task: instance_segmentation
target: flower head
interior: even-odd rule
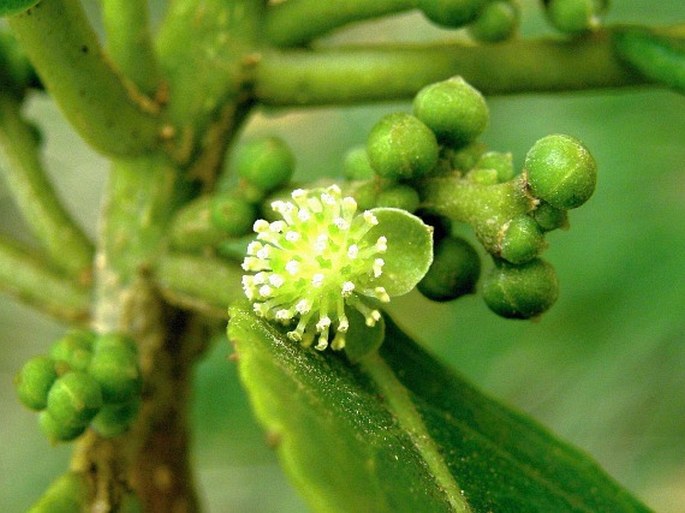
[[[371,305],[378,302],[384,303],[390,300],[388,293],[377,281],[383,273],[388,242],[385,236],[367,237],[369,231],[379,223],[372,211],[357,212],[357,202],[351,197],[343,197],[339,187],[334,185],[325,189],[309,190],[298,189],[292,192],[292,201],[274,201],[271,208],[283,218],[270,223],[265,220],[257,220],[253,225],[258,238],[249,244],[242,268],[249,273],[242,278],[243,289],[258,316],[293,327],[287,334],[288,338],[309,347],[317,338],[315,349],[323,350],[331,343],[332,349],[343,349],[349,325],[345,307],[352,307],[364,316],[367,326],[374,326],[381,318],[380,312]]]

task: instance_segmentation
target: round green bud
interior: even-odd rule
[[[482,154],[475,165],[475,169],[492,169],[496,171],[497,175],[497,181],[501,183],[508,181],[514,176],[514,168],[512,154],[509,152],[504,153],[495,151],[489,151]]]
[[[560,228],[564,228],[568,227],[568,218],[567,211],[562,209],[557,208],[545,202],[541,202],[532,213],[532,216],[543,231],[551,231]]]
[[[395,185],[383,190],[378,195],[376,201],[376,206],[381,207],[389,207],[402,209],[412,213],[417,209],[420,203],[419,193],[413,188],[407,185],[399,184],[400,185]]]
[[[370,180],[352,188],[350,193],[357,202],[358,208],[361,210],[369,210],[376,207],[376,203],[379,192],[379,183],[375,180]]]
[[[594,192],[597,176],[597,168],[595,160],[583,144],[578,140],[568,135],[554,134],[542,138],[535,142],[526,155],[524,163],[524,172],[527,172],[529,186],[533,195],[547,202],[557,208],[566,210],[578,207],[587,201]]]
[[[478,41],[494,43],[504,41],[512,37],[516,31],[519,24],[520,13],[518,5],[512,1],[496,0],[486,4],[481,11],[475,22],[469,26],[469,32],[472,37]]]
[[[439,148],[434,133],[422,122],[414,116],[404,113],[395,113],[384,116],[372,129],[367,140],[367,151],[370,164],[379,176],[393,180],[411,179],[421,177],[430,171],[438,162]]]
[[[558,297],[559,289],[556,274],[552,266],[541,259],[534,259],[522,265],[515,265],[502,261],[497,262],[495,268],[485,277],[482,290],[484,299],[489,308],[500,316],[515,319],[528,319],[539,315],[548,310],[554,303]]]
[[[36,4],[39,0],[3,0],[0,3],[0,16],[9,16],[13,15],[18,14],[27,10]]]
[[[92,354],[94,341],[96,337],[95,333],[91,331],[75,329],[68,332],[54,343],[50,351],[50,355],[54,360],[65,362],[70,369],[83,371],[88,367]]]
[[[486,145],[480,142],[472,142],[472,143],[454,152],[451,157],[450,162],[452,168],[465,173],[474,168],[480,158],[486,151]]]
[[[87,429],[87,424],[76,423],[74,424],[66,423],[56,420],[47,410],[41,412],[39,416],[39,426],[44,435],[53,443],[71,441],[79,437]]]
[[[509,262],[516,264],[521,264],[535,258],[544,249],[545,243],[542,231],[536,221],[527,215],[523,215],[512,220],[505,225],[500,245],[500,256]]]
[[[243,199],[247,202],[253,204],[257,204],[261,202],[266,196],[266,192],[262,189],[255,185],[245,180],[240,180],[238,187],[238,196]],[[220,192],[226,192],[231,189],[225,189]]]
[[[103,404],[103,396],[100,386],[94,378],[84,372],[78,371],[72,371],[64,374],[54,382],[48,394],[47,403],[47,412],[60,425],[72,427],[87,425],[99,411]]]
[[[268,137],[246,143],[238,149],[235,158],[237,175],[267,192],[272,191],[286,184],[291,178],[294,172],[295,158],[291,150],[282,139],[275,137]]]
[[[461,27],[469,23],[475,19],[484,3],[484,0],[418,0],[418,6],[427,18],[438,25],[451,28],[456,28]]]
[[[140,370],[138,364],[137,355],[133,353],[124,346],[111,346],[97,350],[94,354],[88,369],[89,374],[95,379],[101,388],[105,403],[119,403],[131,400],[137,397],[141,390],[142,382]]]
[[[375,173],[369,161],[368,155],[365,146],[350,149],[346,154],[344,158],[344,175],[347,180],[367,180],[373,178]]]
[[[464,295],[473,293],[480,274],[481,265],[479,255],[470,243],[459,237],[447,237],[438,242],[434,249],[434,259],[427,273],[417,286],[418,290],[429,299],[436,301],[447,301],[455,299]]]
[[[441,143],[457,148],[464,147],[476,139],[485,129],[488,123],[489,115],[488,107],[481,93],[471,86],[462,78],[458,76],[426,86],[418,92],[414,99],[413,106],[414,114],[434,132]]]
[[[135,340],[128,336],[120,333],[110,332],[112,333],[100,334],[96,336],[93,346],[93,351],[96,353],[111,350],[109,349],[123,350],[127,351],[136,358],[138,354],[138,348]]]
[[[214,225],[223,231],[230,237],[238,237],[246,234],[250,232],[253,224],[257,217],[257,207],[244,199],[232,193],[228,192],[215,195],[212,199],[211,206],[211,219]]]
[[[58,376],[55,367],[55,362],[50,358],[42,356],[38,356],[27,361],[17,375],[15,381],[18,396],[21,402],[30,409],[38,411],[44,409],[47,405],[47,399],[49,391]]]
[[[120,435],[127,431],[135,419],[137,415],[141,402],[137,399],[128,402],[119,404],[106,404],[95,417],[91,423],[91,427],[104,438],[111,438]]]
[[[543,0],[547,17],[551,24],[559,31],[570,34],[579,34],[595,28],[600,25],[600,15],[606,10],[607,4],[607,0]]]
[[[84,511],[85,506],[88,500],[89,492],[88,484],[83,474],[72,472],[67,472],[53,481],[45,492],[38,501],[31,506],[27,513],[71,513]]]
[[[498,183],[498,178],[497,171],[493,169],[487,168],[474,168],[468,172],[467,177],[471,182],[476,183],[482,185],[493,185]]]

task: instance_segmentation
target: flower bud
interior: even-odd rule
[[[368,155],[364,146],[353,148],[347,152],[344,158],[344,175],[347,180],[367,180],[373,178],[375,173],[369,161]]]
[[[54,343],[51,349],[50,354],[54,360],[65,362],[70,369],[82,371],[86,369],[91,359],[95,335],[92,331],[75,329],[68,332]]]
[[[86,426],[97,413],[102,406],[103,402],[102,392],[98,383],[90,375],[80,371],[71,371],[58,378],[53,384],[48,394],[46,410],[55,423],[66,428]]]
[[[457,76],[446,80],[429,85],[420,90],[415,97],[413,104],[414,114],[434,132],[441,143],[456,148],[464,147],[477,138],[486,128],[489,118],[489,110],[481,93],[471,86],[462,78]]]
[[[434,301],[449,301],[464,295],[473,293],[480,274],[480,257],[472,245],[462,238],[454,237],[447,237],[436,243],[434,250],[434,259],[427,273],[417,286],[418,290],[425,296]]]
[[[511,263],[520,264],[528,261],[539,255],[545,244],[543,233],[536,221],[527,215],[523,215],[512,220],[505,225],[503,235],[500,244],[500,256]]]
[[[579,34],[595,28],[600,24],[600,16],[606,9],[608,2],[607,0],[543,0],[546,14],[549,21],[556,29],[562,32],[570,34]]]
[[[91,423],[91,427],[104,438],[111,438],[119,435],[127,431],[137,415],[140,405],[140,400],[137,398],[128,402],[117,404],[105,404]]]
[[[373,169],[382,177],[395,180],[418,178],[429,172],[436,164],[438,160],[439,149],[434,133],[422,122],[414,116],[404,113],[392,113],[381,118],[372,129],[367,140],[367,149],[369,160]]]
[[[496,266],[485,278],[483,284],[483,296],[486,303],[491,310],[503,317],[517,319],[528,319],[541,314],[550,308],[557,299],[559,290],[555,271],[551,265],[540,259],[534,259],[522,265],[515,265],[502,261],[496,262]]]
[[[560,228],[564,228],[568,227],[568,218],[567,211],[562,209],[557,208],[545,202],[541,202],[531,214],[543,231],[551,231]]]
[[[237,175],[267,192],[272,191],[286,184],[291,178],[294,172],[295,158],[291,150],[284,141],[276,137],[269,137],[248,142],[239,148],[235,154]]]
[[[593,193],[595,188],[597,175],[597,168],[595,160],[583,144],[571,136],[559,134],[554,134],[542,138],[535,142],[526,155],[524,163],[524,172],[527,172],[529,186],[533,195],[547,202],[557,208],[565,210],[578,207],[587,201]]]
[[[508,181],[514,176],[513,156],[510,152],[505,153],[493,151],[488,151],[480,156],[475,165],[475,169],[491,169],[496,171],[497,181],[501,183]]]
[[[223,231],[230,237],[237,237],[250,233],[252,225],[257,217],[256,207],[244,199],[232,193],[228,193],[221,193],[214,196],[211,202],[211,219],[214,225]]]
[[[458,28],[467,24],[475,19],[484,3],[484,0],[418,0],[418,6],[427,18],[438,25],[451,28]]]
[[[140,392],[142,383],[135,344],[129,337],[117,334],[109,334],[101,336],[96,342],[94,353],[88,371],[101,387],[105,403],[121,403],[134,399]]]
[[[395,185],[383,190],[378,195],[376,201],[376,206],[381,207],[399,208],[412,213],[418,208],[420,201],[418,193],[415,189],[407,185],[399,184],[400,185]]]
[[[484,6],[475,22],[469,26],[469,32],[472,37],[479,41],[492,43],[504,41],[512,37],[518,27],[520,15],[518,5],[512,1],[496,0],[488,3]]]
[[[51,443],[62,442],[66,442],[74,440],[83,434],[87,427],[87,424],[77,423],[73,424],[57,421],[47,410],[41,412],[39,416],[39,425],[42,432],[48,439]]]
[[[48,394],[51,387],[57,378],[57,373],[55,367],[55,362],[50,358],[42,356],[38,356],[27,361],[17,375],[15,381],[18,396],[21,402],[30,409],[38,411],[46,408]]]

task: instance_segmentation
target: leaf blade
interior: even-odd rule
[[[583,513],[587,512],[644,513],[650,511],[624,491],[583,454],[550,436],[543,428],[479,393],[423,351],[388,318],[387,339],[378,353],[420,415],[430,441],[437,447],[454,482],[463,487],[465,497],[446,496],[444,483],[417,444],[406,421],[398,415],[387,387],[379,386],[377,376],[368,371],[368,361],[353,367],[338,355],[304,350],[286,339],[280,331],[255,317],[245,306],[232,307],[229,337],[235,342],[240,360],[240,373],[260,422],[279,439],[278,450],[283,466],[314,511],[330,512],[446,512],[461,511],[511,513]]]

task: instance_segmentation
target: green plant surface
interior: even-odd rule
[[[615,478],[658,513],[681,513],[685,507],[685,430],[683,323],[684,186],[683,98],[675,93],[683,63],[678,31],[659,28],[654,32],[619,28],[624,23],[667,25],[683,20],[682,0],[614,2],[605,19],[613,28],[577,42],[553,31],[542,19],[539,0],[522,0],[521,34],[513,41],[462,52],[466,34],[432,27],[419,12],[367,22],[363,19],[412,7],[404,0],[331,2],[328,19],[288,28],[288,8],[316,11],[321,2],[298,0],[268,4],[266,20],[301,47],[276,49],[248,20],[267,3],[241,0],[102,1],[54,0],[40,2],[50,9],[69,7],[25,32],[21,21],[10,20],[41,68],[50,94],[33,84],[21,104],[3,104],[13,123],[0,122],[0,129],[14,131],[5,144],[0,185],[0,282],[0,345],[0,511],[26,511],[69,466],[69,446],[51,446],[39,430],[35,415],[19,406],[11,381],[26,360],[47,351],[69,326],[85,326],[103,289],[91,289],[89,270],[93,248],[113,250],[110,305],[119,306],[141,289],[127,286],[128,277],[143,278],[177,316],[164,319],[172,332],[185,331],[188,310],[208,324],[197,341],[213,343],[194,369],[192,394],[186,388],[190,363],[202,348],[171,345],[158,353],[144,340],[145,361],[184,375],[171,404],[192,396],[190,435],[192,472],[184,483],[196,482],[203,510],[249,513],[301,513],[308,508],[287,483],[252,414],[224,337],[226,305],[241,295],[236,240],[227,251],[221,234],[198,222],[194,240],[170,237],[177,196],[154,185],[175,173],[199,179],[208,187],[229,143],[226,170],[235,171],[232,148],[257,137],[281,137],[297,157],[295,184],[307,184],[317,177],[342,176],[345,151],[362,143],[374,123],[386,113],[411,112],[410,95],[446,70],[471,75],[486,94],[492,120],[481,139],[490,148],[511,152],[518,172],[528,147],[548,133],[566,133],[583,140],[598,162],[597,191],[586,205],[558,222],[573,229],[567,233],[544,233],[550,245],[543,257],[555,266],[561,287],[559,302],[536,323],[501,320],[489,313],[480,292],[451,304],[435,304],[413,292],[389,304],[390,313],[408,333],[419,334],[422,345],[489,395],[528,414],[591,455]],[[100,490],[117,489],[106,465],[95,472]],[[152,150],[153,156],[112,164],[100,155],[131,155]],[[120,206],[112,220],[100,216],[107,196]],[[121,310],[100,309],[96,316],[111,327]],[[99,34],[88,33],[77,5],[82,5]],[[474,242],[473,231],[455,222],[456,234]],[[515,94],[590,88],[581,94]],[[146,312],[146,304],[128,303],[126,314]],[[383,104],[339,107],[331,104],[377,101]],[[202,6],[192,25],[183,21],[187,13]],[[142,5],[151,8],[149,21],[134,12]],[[137,320],[157,322],[155,310]],[[61,48],[54,35],[62,33],[69,43]],[[165,388],[155,381],[143,394]],[[21,95],[24,85],[6,90]],[[156,158],[166,150],[171,162]],[[262,199],[253,189],[249,201]],[[106,188],[107,173],[116,179]]]
[[[587,457],[557,440],[538,425],[486,397],[437,362],[388,319],[385,340],[379,354],[366,356],[355,368],[338,359],[325,358],[293,345],[282,333],[257,318],[245,305],[232,308],[228,336],[236,345],[240,372],[257,416],[263,424],[287,471],[314,510],[323,512],[386,511],[505,512],[649,512],[647,508],[623,491]],[[342,478],[347,486],[337,486]]]

